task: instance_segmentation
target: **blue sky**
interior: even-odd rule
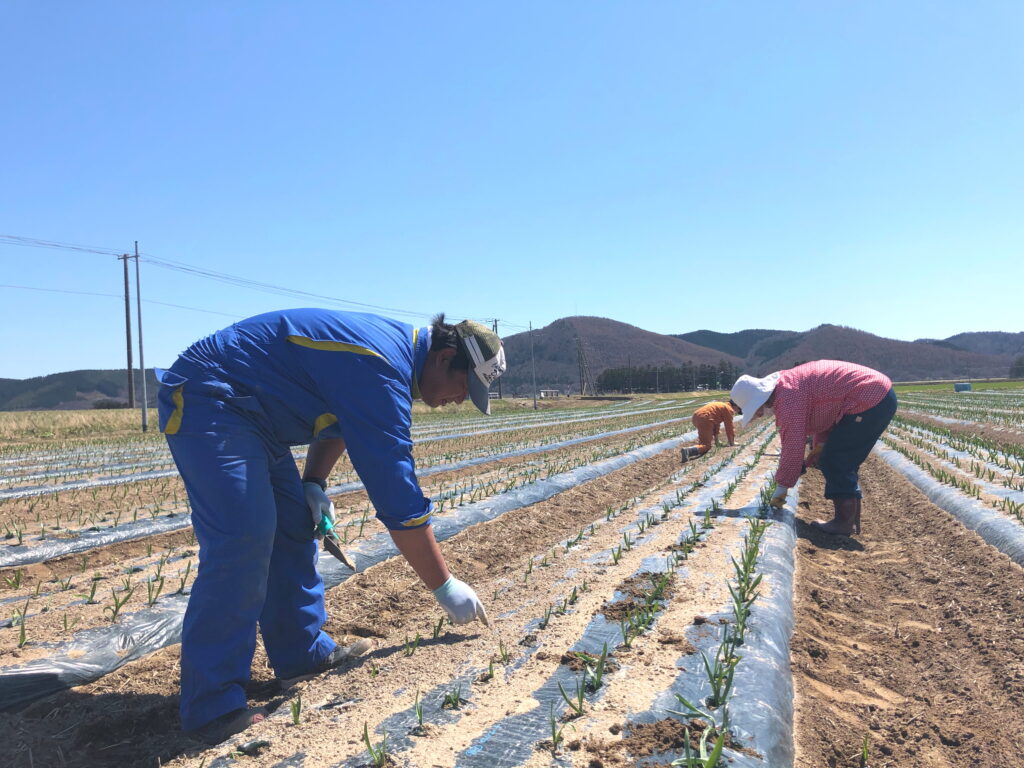
[[[271,285],[399,310],[412,323],[442,309],[452,318],[497,319],[506,333],[576,314],[605,316],[661,333],[763,327],[803,330],[829,321],[904,340],[974,330],[1021,331],[1024,258],[1024,5],[1018,2],[775,3],[641,2],[390,2],[44,3],[22,0],[0,4],[3,117],[0,121],[0,286],[0,309],[5,330],[0,378],[19,378],[79,368],[124,366],[124,310],[122,292],[121,266],[111,254],[11,245],[14,236],[127,252],[138,239],[143,257],[183,263]],[[193,340],[238,318],[281,307],[329,304],[210,280],[142,262],[146,364],[167,365]]]

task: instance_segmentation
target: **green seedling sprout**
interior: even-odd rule
[[[376,768],[382,768],[387,765],[389,759],[386,747],[387,737],[386,733],[379,744],[375,747],[371,742],[368,730],[368,723],[364,722],[364,727],[363,740],[370,756],[371,764]]]
[[[24,647],[27,643],[27,616],[29,604],[31,598],[27,598],[24,606],[20,611],[16,611],[15,614],[19,628],[19,637],[17,645],[19,649]]]
[[[147,581],[146,583],[147,591],[147,606],[153,606],[159,597],[164,585],[164,577],[160,576],[159,579]]]
[[[67,612],[65,611],[62,616],[63,620],[63,631],[66,633],[73,629],[76,624],[80,621],[80,617],[76,617],[74,621],[69,624],[68,619]]]
[[[444,622],[447,617],[443,616],[439,618],[437,624],[433,628],[433,638],[434,640],[438,639],[443,629]]]
[[[179,587],[176,594],[186,594],[185,589],[186,591],[187,582],[192,566],[192,562],[190,558],[187,562],[184,574],[180,579]]]
[[[702,733],[698,747],[699,753],[695,755],[690,744],[690,734],[689,729],[684,728],[684,756],[672,762],[671,766],[685,766],[685,768],[715,768],[719,765],[725,741],[726,733],[720,732],[711,751],[707,752],[707,741],[713,729],[709,726]]]
[[[298,726],[301,720],[302,704],[302,697],[301,692],[290,702],[290,711],[293,725]]]
[[[114,605],[104,607],[104,613],[110,612],[111,616],[111,622],[116,623],[118,615],[125,604],[131,597],[135,588],[121,592],[122,596],[120,600],[116,591],[112,589],[111,592]]]
[[[552,703],[549,713],[549,719],[551,734],[551,752],[553,757],[556,756],[560,745],[564,738],[563,733],[564,725],[559,726],[558,721],[554,713],[554,706]]]
[[[14,589],[20,588],[24,578],[24,570],[19,568],[14,571],[10,576],[4,576],[4,581],[7,587]]]
[[[414,709],[418,723],[417,728],[422,730],[424,726],[423,721],[423,710],[422,703],[420,699],[420,690],[417,688],[414,705]]]
[[[603,685],[603,677],[607,661],[608,651],[607,643],[605,641],[601,655],[597,658],[596,662],[593,666],[587,665],[587,672],[589,676],[588,688],[593,692],[598,690]]]
[[[612,548],[611,553],[612,560],[613,564],[617,564],[621,558],[623,550],[621,546]]]
[[[407,635],[404,646],[404,655],[408,657],[413,655],[415,653],[422,638],[418,631],[414,640],[410,642]]]
[[[573,713],[572,717],[577,717],[581,716],[585,713],[584,700],[585,702],[586,683],[576,679],[575,684],[575,697],[570,699],[560,681],[558,687],[561,694]]]
[[[633,636],[631,623],[625,619],[619,621],[623,640],[623,645],[627,648],[631,648]]]
[[[443,699],[442,708],[447,709],[456,709],[460,708],[461,704],[465,702],[461,695],[461,684],[445,694]]]
[[[499,640],[499,657],[501,661],[504,665],[508,665],[510,663],[511,657],[510,649],[505,644],[503,641]]]
[[[494,677],[494,662],[493,658],[489,660],[488,666],[488,670],[479,677],[480,681],[484,682],[492,680]]]
[[[550,622],[552,611],[551,605],[546,607],[544,615],[540,621],[539,626],[540,629],[546,629]]]
[[[91,582],[90,590],[88,595],[79,595],[84,598],[87,605],[95,604],[99,601],[95,600],[95,595],[99,579],[94,576]]]

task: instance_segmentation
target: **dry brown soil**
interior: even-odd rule
[[[181,734],[177,711],[178,645],[160,651],[89,684],[30,705],[19,713],[0,713],[0,725],[8,736],[0,741],[0,765],[19,768],[33,766],[154,766],[167,763],[177,756],[197,753],[198,744]],[[575,532],[607,506],[614,506],[663,482],[678,466],[678,452],[670,450],[530,507],[504,515],[491,523],[470,528],[442,546],[451,570],[479,586],[518,582],[526,561]],[[325,629],[337,638],[349,634],[377,637],[392,659],[396,641],[400,659],[402,639],[419,632],[430,633],[425,620],[437,612],[431,596],[420,586],[404,561],[390,561],[354,577],[326,596],[330,619]],[[249,693],[253,703],[278,707],[283,701],[261,649],[257,651]],[[378,661],[359,664],[359,686],[399,688],[384,673],[370,673]],[[495,615],[514,606],[512,600],[522,600],[511,593],[492,600]],[[699,474],[711,459],[693,461],[692,474]],[[445,643],[467,638],[456,630]],[[185,759],[187,765],[198,765],[198,760]],[[536,588],[531,580],[526,592]]]
[[[797,766],[840,768],[859,766],[864,736],[868,736],[871,768],[914,768],[1004,768],[1024,765],[1024,571],[932,503],[880,459],[871,457],[860,474],[865,495],[861,534],[854,539],[824,536],[799,522],[796,630],[791,646],[795,682]],[[809,472],[802,487],[799,515],[804,521],[829,517],[831,504],[822,499],[821,474]]]

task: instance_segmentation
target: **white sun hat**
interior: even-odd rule
[[[741,407],[742,413],[741,427],[746,427],[750,422],[759,408],[764,405],[774,390],[780,376],[780,372],[774,372],[763,378],[758,378],[747,375],[740,376],[733,385],[730,395],[731,400]]]
[[[489,389],[491,384],[506,371],[506,360],[502,343],[497,334],[481,324],[470,320],[466,320],[455,326],[459,341],[466,351],[471,364],[468,380],[469,395],[475,406],[484,414],[490,415]]]

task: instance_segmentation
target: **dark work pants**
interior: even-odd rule
[[[832,430],[817,465],[825,477],[825,498],[831,499],[852,498],[861,498],[858,473],[859,469],[878,439],[888,426],[897,409],[897,400],[894,390],[890,389],[880,403],[865,411],[843,417]]]

